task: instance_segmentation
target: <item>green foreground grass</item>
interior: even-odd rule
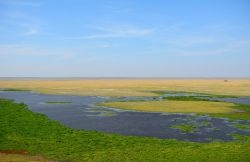
[[[216,162],[231,161],[243,161],[245,162],[250,161],[250,141],[249,137],[243,137],[244,141],[232,142],[195,143],[193,142],[184,142],[173,140],[165,140],[153,138],[139,137],[125,136],[113,134],[102,133],[94,131],[87,131],[83,130],[79,131],[66,127],[55,121],[52,121],[44,115],[31,112],[26,105],[14,103],[13,101],[0,99],[0,150],[26,150],[32,155],[41,155],[46,157],[49,159],[64,160],[79,161],[134,161],[138,162],[143,161],[211,161]]]

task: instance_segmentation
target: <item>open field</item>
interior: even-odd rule
[[[219,102],[205,101],[169,101],[163,100],[161,101],[150,101],[126,102],[108,102],[99,104],[100,106],[104,106],[108,107],[125,109],[132,110],[146,111],[153,112],[158,112],[179,113],[205,113],[209,114],[214,113],[231,113],[237,110],[232,107],[236,105],[232,103]]]
[[[79,95],[92,96],[154,96],[159,95],[148,91],[166,90],[171,91],[181,91],[203,93],[222,95],[245,96],[250,96],[250,80],[231,80],[225,81],[221,79],[215,80],[194,80],[189,79],[183,80],[162,80],[150,79],[146,80],[134,79],[113,79],[99,80],[94,80],[18,80],[0,80],[0,88],[22,89],[38,91],[39,92],[51,94]]]
[[[250,149],[249,136],[234,135],[234,136],[241,141],[229,142],[196,143],[194,142],[184,142],[168,139],[169,140],[164,140],[153,138],[126,136],[104,133],[93,131],[87,131],[83,130],[79,131],[63,126],[57,122],[50,120],[44,115],[31,112],[25,104],[18,104],[8,100],[0,99],[0,150],[24,150],[28,152],[28,155],[39,155],[51,159],[65,161],[93,161],[97,162],[102,161],[155,161],[208,161],[219,162],[228,161],[232,162],[237,161],[250,161]],[[0,159],[8,158],[13,159],[18,158],[22,161],[29,161],[24,157],[17,157],[20,155],[4,155],[0,154]]]

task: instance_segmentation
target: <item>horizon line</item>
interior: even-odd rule
[[[101,79],[107,80],[111,79],[116,80],[128,79],[135,80],[150,79],[148,80],[160,79],[165,80],[163,79],[170,80],[175,80],[173,79],[179,80],[183,80],[188,79],[186,80],[199,79],[203,80],[204,79],[211,80],[213,79],[218,80],[216,79],[229,80],[229,79],[234,80],[241,79],[246,80],[250,79],[250,77],[0,77],[0,80],[93,80],[103,80]]]

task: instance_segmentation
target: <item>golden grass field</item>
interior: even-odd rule
[[[87,80],[0,80],[0,88],[4,88],[25,89],[37,91],[42,93],[53,94],[75,95],[104,96],[153,96],[158,95],[148,91],[157,90],[165,90],[178,91],[195,92],[212,94],[223,95],[246,96],[250,96],[250,80],[229,80],[226,82],[222,79],[207,80],[189,79],[170,80],[152,79],[99,79],[94,79],[90,80],[86,79]]]
[[[168,101],[164,100],[162,101],[152,101],[124,102],[107,102],[99,104],[99,105],[107,107],[111,107],[116,108],[134,110],[142,111],[157,112],[180,113],[209,113],[207,114],[216,113],[230,113],[236,111],[231,107],[236,105],[232,103],[219,102],[203,101]]]

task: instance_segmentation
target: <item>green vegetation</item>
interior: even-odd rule
[[[177,101],[177,99],[181,99],[182,98],[177,98],[180,97],[184,97],[183,100],[184,99],[188,99],[188,98],[184,98],[186,97],[191,97],[190,99],[192,99],[192,97],[196,98],[197,97],[202,97],[217,98],[238,98],[238,96],[228,95],[218,95],[214,94],[202,93],[193,92],[181,91],[151,91],[151,92],[156,94],[159,95],[175,94],[176,94],[176,96],[165,96],[163,96],[167,98],[170,97],[170,98],[173,97],[174,100],[174,97],[177,97],[176,99]],[[181,95],[182,94],[189,94],[193,96],[191,96],[181,96]],[[180,95],[179,95],[177,94],[180,94]]]
[[[234,124],[235,127],[242,130],[250,130],[250,125],[241,124],[237,123],[239,124]]]
[[[91,109],[93,110],[89,112],[100,113],[96,115],[101,116],[116,116],[117,114],[115,112],[107,110],[100,109],[96,108],[98,109]]]
[[[244,120],[250,120],[250,105],[240,104],[235,104],[235,105],[231,107],[240,111],[236,112],[228,113],[219,113],[209,114],[210,116],[217,117],[221,117],[228,118],[234,120],[239,120],[237,119]],[[167,96],[163,98],[168,100],[183,101],[212,101],[205,98],[201,98],[200,96]],[[211,95],[207,94],[208,96],[206,97],[215,98],[237,98],[237,96],[221,95]],[[217,101],[213,100],[213,102],[220,102],[222,101]],[[201,113],[197,115],[204,115],[204,113]],[[185,93],[187,92],[182,92]],[[173,91],[172,93],[174,93]],[[201,94],[200,92],[199,94]],[[203,95],[205,95],[204,93]]]
[[[184,124],[174,125],[169,128],[171,128],[178,129],[185,133],[190,133],[198,131],[198,127],[205,126],[209,126],[211,123],[208,121],[202,121],[202,123],[200,124],[197,123],[193,124]]]
[[[163,99],[171,100],[180,101],[213,101],[205,98],[201,98],[200,96],[165,96],[167,97],[163,97]]]
[[[250,142],[250,136],[237,134],[231,134],[231,136],[233,136],[235,140],[245,142]]]
[[[49,104],[69,104],[73,102],[67,102],[59,101],[61,102],[55,101],[51,101],[53,102],[46,102]]]
[[[206,120],[202,121],[202,125],[204,126],[208,126],[212,124],[208,121],[204,121]]]
[[[178,129],[185,133],[190,133],[195,132],[197,127],[199,126],[197,125],[185,124],[181,124],[179,125],[175,125],[171,126],[171,128]]]
[[[123,103],[119,102],[109,102],[98,104],[101,106],[113,107],[114,108],[129,109],[143,111],[159,112],[178,113],[195,113],[198,115],[208,115],[213,117],[217,117],[228,118],[231,120],[250,120],[250,105],[240,104],[235,104],[224,106],[223,104],[232,104],[230,103],[226,103],[222,101],[213,101],[202,97],[197,95],[198,96],[164,96],[163,98],[168,100],[166,101],[139,101],[128,101]],[[163,91],[152,91],[162,95],[168,93],[192,93],[190,92],[177,92],[173,91],[169,92]],[[235,96],[215,95],[211,95],[210,98],[229,97],[237,97]],[[216,102],[221,106],[214,104]],[[217,112],[222,109],[224,111]],[[226,111],[225,107],[229,108]],[[211,102],[213,105],[207,103]],[[231,111],[228,110],[231,109]]]
[[[62,125],[58,122],[50,120],[44,115],[31,112],[25,104],[18,104],[8,100],[0,99],[0,150],[26,150],[32,155],[39,155],[47,157],[49,159],[79,161],[108,161],[112,162],[119,161],[136,161],[140,162],[145,161],[207,161],[220,162],[227,161],[234,162],[243,161],[245,162],[250,161],[250,141],[240,142],[219,142],[205,143],[184,142],[173,140],[164,140],[153,138],[142,137],[124,136],[120,135],[103,133],[94,131],[87,131],[83,130],[79,131],[72,129]]]
[[[250,105],[240,104],[235,104],[235,106],[233,106],[233,108],[238,110],[238,112],[228,113],[220,113],[208,114],[213,117],[217,117],[228,118],[232,120],[250,120]]]
[[[31,90],[21,89],[16,89],[8,88],[6,89],[0,89],[0,91],[29,91]]]

